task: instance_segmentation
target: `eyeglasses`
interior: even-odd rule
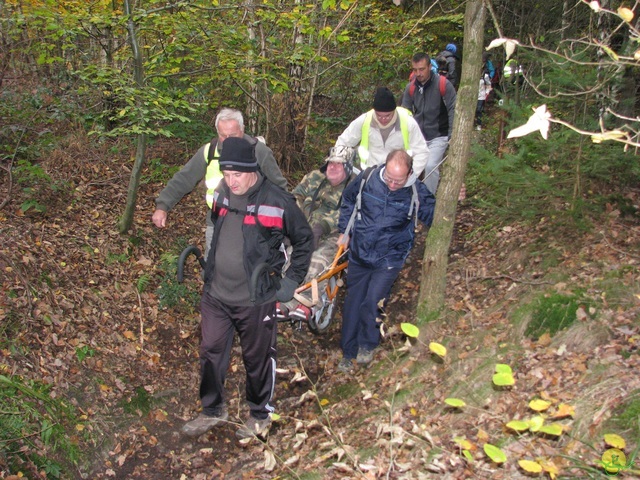
[[[388,185],[392,185],[401,186],[405,184],[408,178],[408,175],[404,177],[405,178],[401,180],[397,180],[389,178],[385,172],[383,175],[384,182],[388,184]]]
[[[382,114],[378,112],[375,112],[376,116],[379,121],[383,121],[388,120],[392,118],[395,112],[393,112],[386,114]]]

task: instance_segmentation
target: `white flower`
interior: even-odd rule
[[[547,140],[550,123],[551,114],[546,109],[546,105],[542,105],[534,109],[534,113],[528,120],[526,124],[511,130],[506,138],[520,137],[539,130],[543,138]]]

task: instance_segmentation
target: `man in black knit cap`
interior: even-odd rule
[[[225,378],[229,365],[234,333],[238,332],[246,373],[246,398],[250,411],[249,419],[235,434],[240,438],[267,435],[271,420],[269,414],[274,411],[271,401],[275,384],[277,322],[275,314],[276,301],[285,302],[291,300],[295,290],[305,277],[313,248],[313,235],[309,225],[293,196],[270,182],[260,172],[255,155],[255,147],[245,139],[232,137],[225,140],[219,163],[224,178],[214,191],[211,214],[214,230],[205,269],[205,284],[201,304],[202,342],[200,348],[200,396],[203,413],[183,426],[182,432],[190,436],[199,436],[229,418],[224,393]],[[289,238],[292,248],[290,265],[283,278],[282,271],[285,259],[281,246],[285,237]]]

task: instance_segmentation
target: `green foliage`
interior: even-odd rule
[[[76,347],[76,358],[77,356],[79,362],[81,363],[87,357],[93,357],[96,353],[95,349],[94,349],[87,345],[83,345],[83,346]]]
[[[178,283],[176,276],[177,274],[177,262],[179,255],[171,252],[166,252],[161,257],[160,271],[164,272],[156,293],[159,299],[159,304],[161,308],[175,308],[185,311],[189,313],[193,312],[199,303],[200,297],[200,287],[192,283],[186,282]]]
[[[153,399],[143,387],[137,387],[133,396],[127,400],[123,400],[122,407],[126,414],[135,414],[142,416],[150,412],[153,405]]]
[[[149,173],[141,178],[141,184],[152,183],[166,183],[181,167],[178,165],[169,165],[165,164],[158,158],[153,158],[148,163],[148,168],[144,171]]]
[[[19,377],[0,375],[0,423],[3,427],[0,431],[0,457],[5,458],[10,469],[16,471],[45,471],[48,478],[70,478],[80,455],[77,447],[70,438],[74,433],[77,420],[74,410],[62,400],[50,397],[50,386],[38,382],[25,380]]]
[[[530,338],[537,339],[546,332],[553,336],[557,332],[570,326],[575,320],[578,307],[585,304],[577,295],[565,295],[557,293],[552,293],[538,299],[534,307],[531,319],[527,326],[525,333]]]
[[[151,279],[150,275],[148,274],[144,274],[139,277],[139,278],[136,284],[136,286],[138,293],[143,293],[148,285]]]

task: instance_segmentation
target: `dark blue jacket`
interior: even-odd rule
[[[418,219],[428,226],[432,223],[435,204],[435,197],[412,173],[405,187],[392,192],[381,178],[385,168],[382,164],[372,172],[362,191],[361,210],[350,232],[349,260],[370,268],[402,267],[413,245],[414,240],[415,214],[408,217],[413,195],[412,184],[416,184],[419,202]],[[344,233],[354,210],[361,182],[363,178],[364,171],[344,189],[340,211],[339,228],[340,233]]]

